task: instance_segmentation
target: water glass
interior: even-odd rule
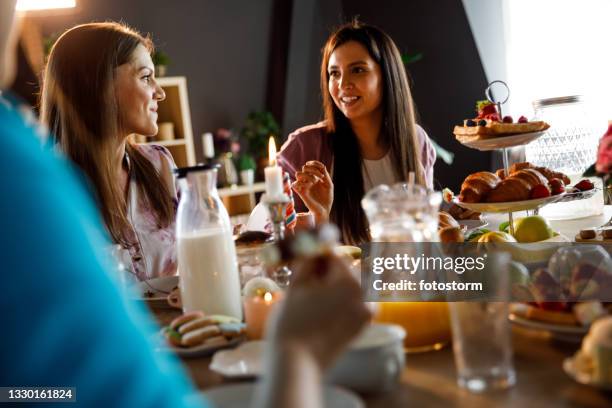
[[[508,319],[508,301],[467,301],[449,303],[453,336],[453,348],[458,376],[458,384],[472,392],[482,392],[490,390],[508,388],[514,385],[516,381],[516,376],[512,360],[512,350],[510,326]],[[511,257],[506,253],[489,253],[485,271],[495,275],[495,279],[488,280],[495,285],[490,289],[489,296],[497,300],[507,298],[509,289],[508,274],[508,265]]]

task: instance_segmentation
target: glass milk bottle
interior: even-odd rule
[[[176,170],[181,192],[181,198],[178,208],[176,225],[178,264],[180,279],[180,288],[184,312],[200,310],[208,314],[223,314],[242,319],[241,295],[236,253],[229,216],[218,195],[216,187],[217,169],[215,165],[199,165]]]
[[[423,187],[413,184],[397,184],[392,186],[381,185],[369,191],[362,201],[362,206],[367,217],[373,244],[381,253],[376,255],[393,256],[398,246],[386,245],[384,243],[413,243],[403,246],[412,256],[418,256],[422,250],[427,252],[428,244],[418,244],[437,242],[438,212],[442,195],[438,192],[429,192]],[[414,296],[401,295],[399,300],[393,292],[379,299],[374,317],[377,322],[400,324],[408,333],[404,340],[404,348],[406,352],[414,353],[440,349],[450,341],[451,336],[448,306],[443,296],[433,296],[415,291]],[[419,279],[427,277],[418,272]],[[422,301],[425,297],[429,301]]]

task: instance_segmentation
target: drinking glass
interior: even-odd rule
[[[508,302],[501,299],[507,299],[509,294],[508,269],[510,258],[508,253],[489,253],[485,271],[491,279],[487,279],[488,295],[493,301],[466,301],[449,303],[453,337],[453,348],[458,377],[458,384],[472,392],[483,392],[488,390],[508,388],[515,384],[516,376],[512,361],[512,351],[510,327],[508,319]]]
[[[361,202],[368,219],[372,241],[381,254],[387,250],[384,243],[412,243],[437,241],[438,212],[442,194],[428,191],[419,185],[409,184],[397,184],[393,186],[383,185],[370,190]],[[398,324],[408,332],[404,340],[404,351],[409,352],[421,352],[442,349],[450,340],[451,336],[448,307],[443,296],[439,299],[414,290],[414,301],[397,301],[392,294],[388,297],[396,301],[382,301],[375,304],[374,318],[377,322]],[[422,246],[416,245],[408,245],[404,248],[409,251],[416,251],[415,255],[428,248],[426,244]],[[388,249],[392,252],[398,247],[391,244]],[[421,279],[426,277],[420,272],[416,272]],[[406,295],[402,295],[400,300],[409,300]]]

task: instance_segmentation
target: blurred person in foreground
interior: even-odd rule
[[[195,391],[175,356],[154,352],[150,340],[157,328],[141,305],[123,303],[118,287],[111,278],[116,272],[102,249],[108,246],[109,241],[95,204],[75,171],[68,162],[36,135],[36,125],[24,119],[9,94],[1,93],[0,100],[0,178],[7,194],[0,204],[4,282],[0,305],[3,311],[0,321],[4,330],[0,352],[0,386],[17,387],[75,387],[77,406],[147,407],[206,406],[205,401],[190,397]],[[262,397],[257,402],[259,406],[320,407],[322,372],[365,323],[369,315],[361,301],[358,284],[350,278],[346,266],[333,258],[323,266],[309,261],[296,271],[297,278],[272,329],[270,345],[276,352],[262,387]],[[14,9],[16,0],[0,2],[0,90],[5,90],[13,78],[17,19]],[[311,330],[316,321],[318,330]]]

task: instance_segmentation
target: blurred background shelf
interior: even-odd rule
[[[249,185],[236,185],[218,189],[219,195],[227,209],[230,216],[250,213],[257,203],[257,195],[265,191],[265,182],[260,182]]]

